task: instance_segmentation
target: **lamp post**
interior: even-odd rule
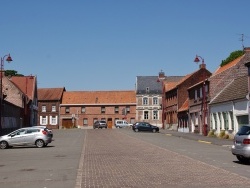
[[[203,83],[202,84],[202,109],[201,107],[202,113],[202,127],[203,135],[206,136],[207,136],[207,127],[205,119],[206,119],[207,108],[206,97],[205,86],[205,82],[206,76],[205,71],[203,71],[202,78]],[[201,58],[202,62],[200,66],[200,68],[205,68],[204,58],[203,58],[200,56],[196,55],[196,58],[195,56],[194,62],[199,63]]]
[[[157,81],[158,83],[161,82],[162,92],[162,107],[161,105],[162,111],[162,129],[165,129],[165,123],[164,125],[165,121],[165,99],[164,84],[164,80],[162,79],[161,81],[158,77]]]
[[[9,53],[8,55],[6,55],[2,57],[1,58],[1,71],[0,75],[1,73],[0,78],[0,132],[1,130],[0,134],[2,134],[2,124],[3,120],[2,122],[3,110],[3,83],[4,67],[4,61],[6,57],[6,60],[8,63],[12,61],[12,59]]]

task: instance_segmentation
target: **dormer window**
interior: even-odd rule
[[[146,93],[149,93],[149,87],[146,87]]]

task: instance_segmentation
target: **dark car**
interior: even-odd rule
[[[234,138],[234,143],[231,149],[233,155],[235,155],[240,162],[245,163],[249,163],[250,161],[250,125],[243,125],[235,135]]]
[[[102,128],[107,128],[107,124],[106,121],[102,120],[100,121],[95,121],[94,125],[93,126],[94,129],[99,128],[97,129]]]
[[[143,131],[147,131],[155,133],[155,132],[159,132],[159,127],[152,125],[146,122],[139,122],[135,123],[132,127],[132,129],[136,132]]]

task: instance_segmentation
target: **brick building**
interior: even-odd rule
[[[201,64],[200,69],[193,73],[187,75],[180,80],[166,82],[164,86],[165,88],[165,103],[166,123],[166,127],[169,128],[176,130],[181,131],[189,132],[190,126],[189,128],[188,107],[188,88],[210,77],[211,73],[207,70],[205,64]]]
[[[60,107],[60,105],[62,101],[63,93],[66,91],[64,87],[62,88],[39,88],[38,91],[38,125],[43,125],[49,128],[50,129],[58,129],[59,127]]]
[[[130,123],[135,123],[136,107],[136,98],[135,91],[66,91],[63,95],[62,102],[60,106],[60,127],[68,128],[73,127],[81,127],[92,126],[96,120],[105,120],[107,123],[109,128],[113,128],[111,127],[114,126],[115,120],[122,119],[126,119]],[[126,110],[126,114],[122,113]]]

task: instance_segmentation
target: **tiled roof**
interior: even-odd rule
[[[187,79],[193,74],[195,74],[193,73],[191,74],[189,74],[185,76],[179,77],[179,80],[176,80],[171,82],[167,82],[165,85],[165,91],[170,91],[177,87],[177,86],[183,82]]]
[[[216,75],[234,66],[238,64],[237,63],[241,61],[241,59],[246,55],[243,55],[239,57],[227,64],[223,66],[218,68],[212,75],[211,77]]]
[[[62,104],[132,104],[136,104],[136,95],[135,91],[66,91],[65,93],[64,91],[63,97]]]
[[[186,100],[183,104],[178,110],[178,112],[185,111],[187,111],[189,108],[189,102],[187,101],[189,101],[187,98]]]
[[[39,101],[44,100],[61,100],[63,95],[63,93],[65,90],[65,88],[39,88],[38,91],[38,99]]]
[[[35,89],[36,91],[36,77],[34,76],[12,76],[10,79],[23,93],[27,95],[29,99],[33,100]]]
[[[235,79],[230,83],[212,100],[211,100],[210,104],[220,103],[228,101],[231,101],[239,99],[244,99],[248,93],[248,76],[242,76],[244,77],[240,77],[236,79]]]

